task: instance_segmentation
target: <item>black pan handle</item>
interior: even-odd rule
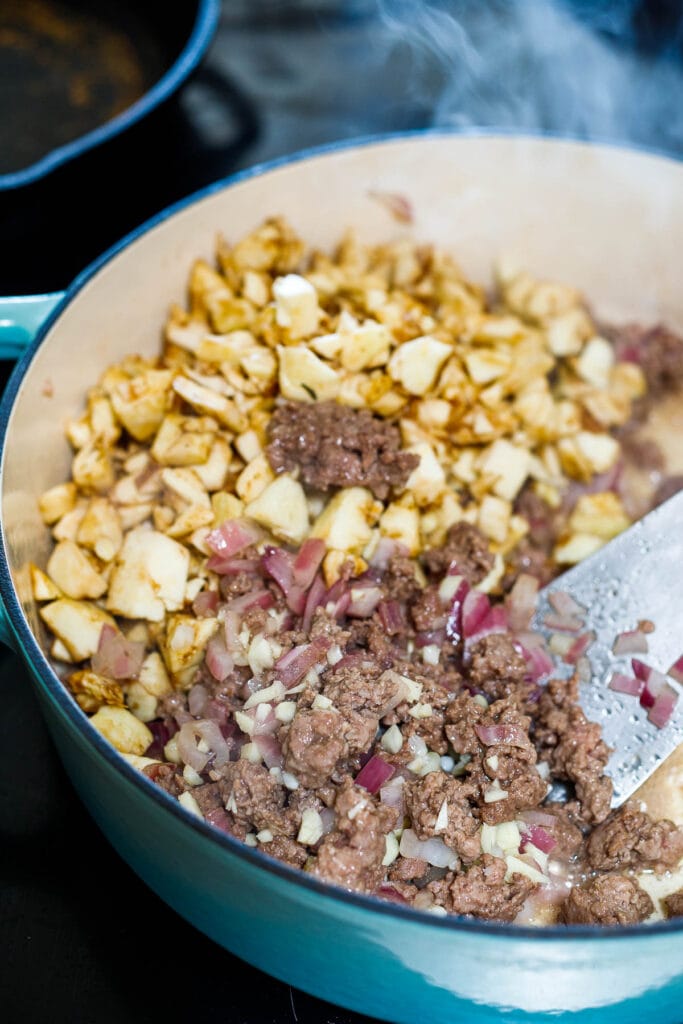
[[[260,132],[260,121],[255,104],[250,97],[238,87],[228,72],[209,63],[203,63],[179,92],[177,98],[177,106],[193,135],[193,147],[200,145],[203,151],[202,158],[220,158],[222,162],[229,162],[231,156],[240,152],[256,140]]]

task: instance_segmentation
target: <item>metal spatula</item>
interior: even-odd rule
[[[667,681],[680,694],[672,715],[662,728],[652,723],[637,696],[616,692],[609,685],[613,672],[632,674],[631,655],[615,655],[612,650],[617,634],[635,629],[640,620],[650,620],[656,627],[648,636],[648,652],[634,656],[665,674],[683,653],[683,491],[678,493],[575,567],[563,574],[540,592],[533,628],[548,638],[555,631],[545,623],[545,617],[554,612],[548,599],[554,592],[569,593],[586,611],[582,631],[593,630],[597,636],[585,653],[591,666],[590,680],[580,685],[580,703],[588,719],[601,723],[605,742],[614,750],[606,769],[614,784],[613,807],[621,806],[683,740],[683,689],[669,677]]]

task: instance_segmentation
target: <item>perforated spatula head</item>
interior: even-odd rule
[[[575,567],[563,574],[540,592],[533,628],[549,639],[556,630],[545,622],[557,615],[549,599],[570,595],[585,611],[581,633],[592,630],[596,637],[586,651],[591,677],[580,684],[580,702],[587,718],[602,725],[604,739],[613,751],[606,769],[613,781],[613,808],[622,805],[683,740],[683,688],[667,673],[683,653],[683,491],[678,493]],[[617,635],[635,629],[641,620],[650,620],[656,628],[647,637],[647,652],[615,654],[613,649]],[[667,676],[665,681],[655,673],[644,685],[642,694],[616,691],[611,685],[625,685],[629,690],[629,680],[648,675],[646,665]],[[558,660],[558,675],[567,675],[574,669]],[[653,699],[659,703],[659,713],[653,713]],[[613,681],[615,672],[625,679]],[[669,718],[667,708],[675,702]]]

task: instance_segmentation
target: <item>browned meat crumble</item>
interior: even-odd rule
[[[275,409],[268,425],[268,444],[266,450],[270,464],[276,473],[299,470],[301,480],[312,488],[325,491],[332,487],[365,486],[378,498],[385,499],[394,491],[401,491],[419,462],[419,456],[401,449],[400,432],[397,425],[373,415],[368,409],[354,409],[329,401],[311,403],[287,402]]]

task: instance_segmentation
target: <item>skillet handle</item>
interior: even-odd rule
[[[0,298],[0,360],[15,360],[23,353],[63,297],[63,291],[38,295]],[[2,636],[0,624],[0,641]]]
[[[0,360],[15,360],[23,353],[64,296],[63,291],[38,295],[0,298]],[[12,629],[8,615],[0,598],[0,643],[16,651],[20,649],[19,642]]]

